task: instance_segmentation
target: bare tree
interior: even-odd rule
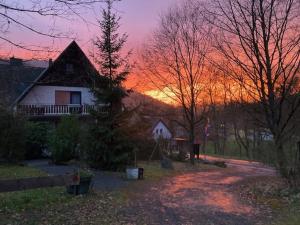
[[[152,37],[144,47],[141,56],[141,63],[142,71],[147,79],[158,90],[162,92],[182,108],[182,115],[183,121],[175,121],[188,131],[190,144],[193,145],[195,140],[196,125],[200,122],[202,113],[202,107],[200,95],[204,87],[202,80],[205,75],[205,58],[209,48],[209,37],[207,28],[199,12],[199,6],[196,1],[185,1],[184,3],[170,8],[168,12],[161,17],[160,26],[154,33]],[[194,161],[194,155],[192,145],[190,151],[190,157],[192,164]]]
[[[93,4],[103,2],[103,0],[21,0],[17,1],[3,0],[0,3],[0,40],[22,49],[33,51],[41,51],[46,49],[39,46],[30,46],[22,42],[21,37],[11,38],[10,32],[12,28],[22,29],[37,35],[53,38],[70,38],[70,34],[65,32],[60,31],[55,28],[55,19],[59,18],[68,19],[72,15],[79,16],[82,20],[86,20],[80,15],[80,10],[84,7],[92,7]],[[53,20],[53,24],[45,29],[34,24],[46,17]]]
[[[216,61],[215,65],[231,74],[245,89],[252,100],[260,103],[264,114],[264,126],[268,128],[273,134],[277,158],[278,167],[282,175],[288,177],[288,167],[287,156],[284,149],[284,143],[291,133],[293,126],[291,122],[300,104],[297,92],[300,61],[300,44],[299,1],[293,0],[212,0],[210,4],[207,8],[207,19],[216,26],[216,48],[228,62],[226,69]]]

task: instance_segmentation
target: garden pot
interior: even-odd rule
[[[67,192],[70,194],[78,195],[87,194],[89,191],[91,183],[92,177],[82,177],[81,176],[79,185],[71,185],[67,186]]]
[[[126,171],[127,179],[132,180],[137,180],[139,177],[139,168],[127,168]]]

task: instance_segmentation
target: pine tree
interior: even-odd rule
[[[96,105],[101,105],[106,104],[108,113],[103,113],[97,109],[92,114],[95,118],[96,123],[92,125],[87,134],[84,145],[88,156],[88,160],[93,167],[111,170],[118,170],[122,169],[132,161],[133,146],[123,131],[122,125],[124,117],[124,112],[122,112],[122,99],[130,92],[124,88],[123,84],[130,72],[130,65],[128,61],[129,53],[123,58],[122,51],[127,39],[127,34],[120,35],[118,31],[120,27],[119,22],[121,18],[116,14],[112,12],[113,0],[106,0],[107,8],[102,10],[102,20],[98,21],[101,32],[101,36],[96,38],[93,44],[97,47],[97,52],[94,58],[99,67],[100,76],[95,77],[91,90],[96,98]]]
[[[122,55],[122,51],[127,40],[128,36],[127,34],[119,34],[118,31],[120,27],[119,23],[122,18],[116,14],[112,12],[113,0],[106,0],[107,9],[103,9],[102,14],[102,20],[98,21],[101,32],[101,36],[96,38],[94,44],[98,50],[95,56],[95,61],[99,66],[99,70],[100,74],[107,78],[107,85],[105,89],[106,94],[103,95],[103,90],[101,90],[99,94],[99,89],[94,90],[94,94],[96,95],[98,100],[102,103],[104,102],[110,105],[110,112],[114,114],[116,113],[115,110],[120,110],[121,104],[121,100],[126,96],[128,91],[121,86],[126,79],[130,72],[131,67],[128,61],[130,55],[129,51],[124,58]],[[100,82],[104,82],[101,79]]]

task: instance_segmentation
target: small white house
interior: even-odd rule
[[[167,139],[172,139],[172,133],[169,127],[161,120],[159,120],[153,127],[152,132],[153,138],[156,140],[160,138]]]
[[[88,115],[91,108],[94,108],[94,96],[90,91],[90,87],[93,81],[93,76],[100,76],[95,68],[74,40],[58,57],[54,62],[49,61],[49,67],[45,69],[29,87],[18,97],[13,106],[15,111],[20,114],[31,117],[57,117],[72,114],[78,114],[83,116]]]

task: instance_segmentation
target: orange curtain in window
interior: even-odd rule
[[[70,104],[70,92],[68,91],[55,91],[55,105],[66,105]]]

